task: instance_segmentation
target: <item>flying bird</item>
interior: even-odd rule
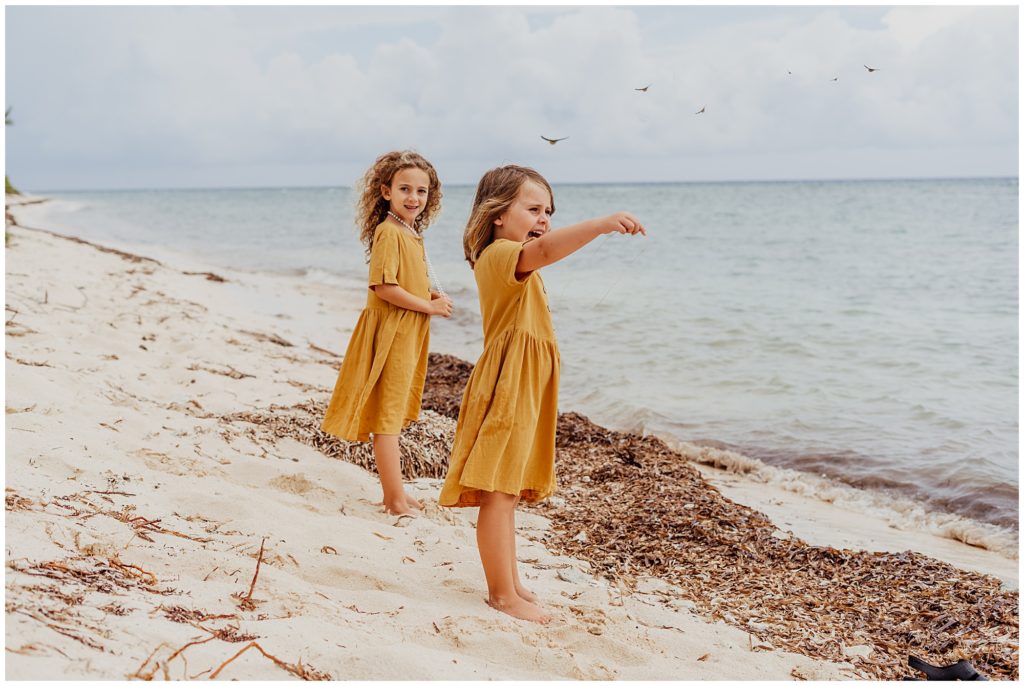
[[[641,88],[636,88],[633,90],[646,93],[650,86],[650,84],[646,86]]]
[[[549,143],[549,144],[554,145],[558,142],[564,140],[565,140],[569,137],[558,138],[554,139],[550,138],[548,138],[542,135],[541,138]]]
[[[705,112],[706,106],[702,106],[700,110],[694,113],[697,114],[701,114]]]
[[[877,68],[873,68],[869,67],[866,65],[864,65],[865,69],[870,73],[873,72],[880,70]]]

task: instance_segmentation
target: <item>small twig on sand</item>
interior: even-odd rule
[[[211,272],[183,271],[182,273],[186,275],[196,275],[205,276],[207,280],[222,283],[227,281],[225,278]]]
[[[186,644],[170,655],[164,663],[168,663],[183,652],[189,647],[196,645],[203,644],[215,639],[217,636],[211,636],[201,640],[193,641]]]
[[[142,671],[157,652],[163,647],[168,644],[161,642],[150,654],[146,659],[139,667],[134,674],[128,676],[129,679],[138,678],[149,680],[152,678],[152,674],[157,670],[155,665],[153,671],[148,676],[140,674]]]
[[[265,536],[261,541],[261,547],[258,556],[256,569],[248,592],[245,599],[250,600],[252,596],[259,572],[264,550],[265,540]]]
[[[204,371],[215,374],[227,376],[233,379],[256,378],[254,375],[238,371],[230,365],[225,365],[229,371],[224,371],[209,367],[202,366],[198,364],[194,364],[187,368],[188,371]]]
[[[245,596],[240,598],[240,607],[244,610],[253,610],[256,606],[256,602],[252,600],[252,596],[259,573],[263,555],[266,537],[261,540],[261,545],[258,556],[255,572],[249,588],[248,592]]]
[[[147,571],[136,565],[122,562],[116,555],[108,560],[111,567],[116,568],[123,572],[126,576],[137,578],[145,584],[154,585],[157,583],[157,577],[152,573]]]
[[[262,654],[283,669],[300,678],[306,680],[331,680],[331,676],[317,670],[303,666],[300,660],[296,665],[289,664],[266,652],[258,643],[254,641],[245,646],[234,655],[217,668],[209,677],[210,680],[215,679],[222,670],[229,664],[245,652],[251,648],[255,648]]]
[[[211,636],[201,640],[191,641],[180,648],[170,655],[166,660],[154,662],[152,669],[149,673],[143,675],[142,671],[157,652],[167,644],[163,642],[159,644],[130,678],[137,678],[149,681],[153,679],[153,677],[158,669],[162,669],[166,680],[170,680],[169,677],[168,664],[176,657],[180,655],[189,647],[214,640],[217,636]],[[187,675],[187,661],[185,664],[185,671]]]
[[[209,543],[213,539],[193,536],[160,526],[161,518],[150,519],[140,516],[130,516],[130,512],[134,510],[134,506],[125,506],[121,512],[113,512],[96,509],[96,512],[109,516],[132,526],[137,536],[147,541],[154,541],[146,534],[155,533],[168,534],[201,543]],[[109,492],[113,494],[131,496],[135,494],[120,492]],[[83,491],[87,493],[94,493],[103,494],[108,492],[98,491]],[[95,508],[89,501],[84,502]]]
[[[13,359],[16,363],[27,366],[45,367],[54,368],[48,361],[39,362],[21,359],[9,354],[6,355],[6,359]]]
[[[267,334],[245,330],[240,330],[241,332],[259,340],[276,344],[285,347],[293,347],[292,343],[275,334]]]
[[[106,647],[87,637],[76,634],[71,628],[49,621],[21,608],[16,608],[8,611],[24,615],[42,623],[58,633],[62,635],[77,641],[89,647],[105,652],[107,652]]]
[[[357,606],[353,605],[343,606],[350,610],[361,614],[374,615],[378,615],[383,614],[389,616],[394,616],[401,612],[404,608],[404,606],[400,606],[394,610],[388,611],[379,611],[377,612],[360,610]]]
[[[342,355],[338,353],[329,350],[318,346],[310,342],[308,345],[312,349],[316,351],[324,353],[336,358],[342,357]]]
[[[164,610],[164,616],[171,621],[178,623],[188,623],[202,630],[209,631],[209,630],[197,623],[210,620],[229,619],[237,619],[237,615],[233,613],[227,614],[209,614],[201,610],[194,609],[189,610],[181,606],[166,606],[161,604],[158,608]]]

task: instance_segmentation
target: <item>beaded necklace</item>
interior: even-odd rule
[[[450,300],[450,298],[441,285],[439,280],[436,275],[426,250],[425,243],[423,245],[424,253],[424,257],[427,268],[429,278],[437,292],[443,297]],[[410,226],[396,214],[388,209],[388,215],[394,220],[414,235],[422,239],[422,237],[414,228]]]

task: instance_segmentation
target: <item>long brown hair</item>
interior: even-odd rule
[[[359,230],[360,241],[366,246],[366,253],[368,259],[376,227],[387,217],[390,204],[381,194],[381,186],[390,186],[396,173],[407,168],[417,168],[426,172],[429,178],[428,200],[425,209],[416,217],[413,229],[421,234],[439,212],[442,195],[439,178],[432,164],[417,152],[407,150],[389,152],[380,156],[363,176],[357,188],[360,194],[356,214],[356,224]]]
[[[512,205],[522,186],[528,179],[546,188],[551,199],[552,215],[555,209],[553,193],[550,185],[543,176],[532,168],[515,165],[506,165],[487,171],[479,181],[470,217],[464,232],[463,242],[465,257],[473,268],[482,251],[494,241],[494,222]]]

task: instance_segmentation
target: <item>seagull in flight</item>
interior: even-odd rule
[[[549,143],[549,144],[554,145],[558,142],[564,140],[565,140],[569,137],[558,138],[554,139],[550,138],[548,138],[542,135],[541,138]]]
[[[636,88],[633,90],[646,93],[649,88],[651,84],[641,88]]]
[[[877,68],[873,68],[869,67],[866,65],[864,65],[865,69],[870,73],[873,72],[880,70]]]
[[[706,106],[702,106],[700,110],[694,113],[697,114],[701,114],[705,112]]]

